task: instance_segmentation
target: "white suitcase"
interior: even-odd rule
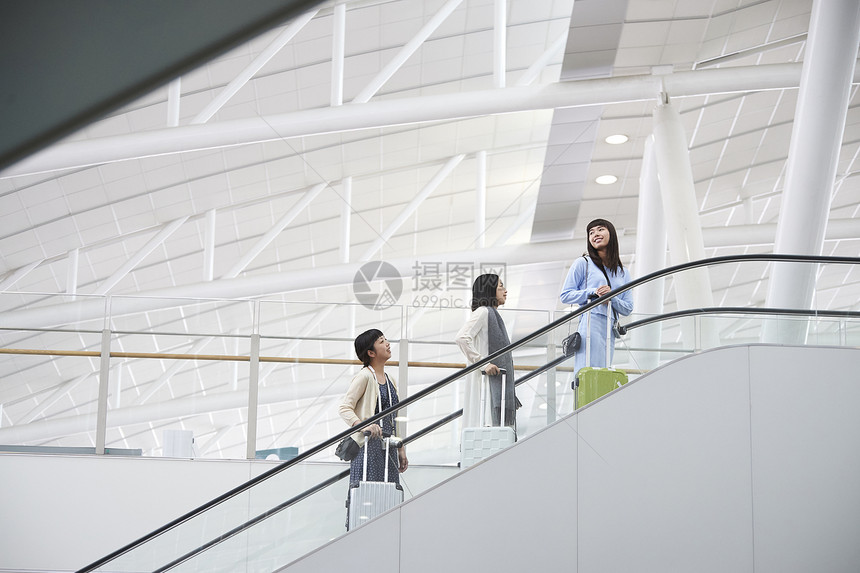
[[[366,440],[364,450],[363,478],[356,487],[349,489],[348,514],[348,530],[352,530],[401,503],[403,499],[403,492],[396,483],[388,481],[389,451],[390,438],[385,438],[385,459],[384,482],[367,481],[368,450],[370,446],[370,439]]]
[[[489,384],[482,376],[481,389],[481,416],[482,426],[465,428],[462,433],[460,468],[466,468],[499,451],[513,444],[516,439],[514,429],[504,425],[506,379],[508,374],[505,369],[500,369],[502,377],[502,388],[500,410],[500,426],[483,426],[486,411],[485,398],[485,386]]]

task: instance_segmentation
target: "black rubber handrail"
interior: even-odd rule
[[[843,318],[860,318],[860,311],[819,310],[813,309],[793,309],[758,307],[705,307],[671,312],[642,319],[625,324],[624,327],[628,330],[670,319],[713,314],[744,314],[777,315],[808,317]]]
[[[640,277],[591,301],[504,348],[404,399],[395,407],[381,412],[311,448],[298,456],[236,487],[140,538],[81,569],[76,573],[88,573],[156,537],[293,466],[335,445],[345,438],[380,420],[394,411],[404,408],[491,362],[502,355],[517,349],[576,318],[589,310],[607,302],[616,296],[640,285],[682,271],[723,264],[749,262],[787,262],[829,264],[860,264],[860,257],[765,254],[732,255],[699,260],[672,266]]]
[[[651,324],[673,319],[695,316],[718,314],[735,314],[768,315],[774,316],[779,315],[834,318],[860,318],[860,311],[841,311],[767,308],[757,307],[704,307],[666,313],[631,322],[623,325],[627,332],[631,330]],[[562,355],[542,366],[529,372],[515,382],[517,386],[559,365],[574,356]]]

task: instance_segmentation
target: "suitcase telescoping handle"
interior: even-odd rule
[[[384,457],[385,461],[384,474],[383,482],[388,482],[389,466],[390,462],[389,453],[389,448],[392,444],[396,448],[402,447],[402,440],[394,436],[390,436],[388,437],[383,437],[385,453]],[[371,432],[368,430],[364,430],[364,434],[366,438],[364,446],[364,452],[362,474],[362,481],[367,481],[368,452],[370,445],[370,438]]]
[[[362,481],[367,482],[368,452],[370,446],[370,438],[371,432],[365,429],[364,434],[366,438],[364,446],[364,452],[362,474]],[[385,445],[385,451],[384,460],[385,464],[384,471],[384,482],[388,482],[389,452],[389,439],[383,438]]]
[[[500,415],[500,427],[505,425],[505,412],[506,386],[507,370],[499,368],[502,385],[501,392]],[[489,377],[485,371],[481,371],[482,376],[487,376],[487,382],[485,385],[482,377],[481,389],[481,425],[484,426],[486,413],[485,386],[489,387]]]

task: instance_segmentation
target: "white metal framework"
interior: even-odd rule
[[[349,355],[348,344],[289,342],[290,337],[350,338],[367,326],[408,324],[410,341],[450,341],[466,311],[434,312],[422,302],[464,300],[463,290],[425,289],[434,270],[504,263],[510,307],[535,311],[513,323],[513,339],[559,310],[558,291],[571,261],[585,250],[585,224],[598,216],[615,222],[625,263],[636,275],[662,264],[667,227],[669,253],[680,246],[679,221],[688,220],[704,257],[793,250],[802,238],[805,250],[827,255],[860,256],[860,101],[857,94],[857,5],[853,0],[713,0],[709,2],[626,0],[576,3],[572,0],[372,0],[324,3],[0,173],[0,292],[0,335],[4,346],[98,349],[106,303],[130,313],[110,330],[148,333],[115,335],[114,350],[139,347],[162,351],[248,354],[241,326],[256,320],[279,339],[278,353]],[[158,362],[140,367],[112,363],[107,417],[117,415],[134,435],[109,431],[106,445],[158,451],[164,421],[195,429],[200,449],[216,457],[242,443],[250,383],[247,368],[231,365],[190,368]],[[3,357],[0,362],[0,429],[31,424],[39,443],[89,445],[99,360],[66,363],[54,358]],[[296,431],[287,437],[312,442],[341,429],[331,406],[352,370],[323,365],[298,375],[289,365],[260,366],[260,441],[281,439],[301,414],[322,423],[320,433]],[[326,308],[326,302],[356,303],[353,281],[363,262],[389,261],[405,280],[399,301],[408,317]],[[774,285],[769,267],[737,268],[712,278],[707,293],[717,305],[752,306],[783,299],[792,279]],[[816,287],[802,302],[833,310],[860,309],[860,277],[847,268],[826,268],[811,277]],[[683,212],[659,224],[658,152],[668,161],[688,161],[688,178]],[[178,298],[267,298],[283,323],[267,322],[265,303],[252,317],[251,303],[211,302],[176,311]],[[654,141],[655,107],[671,104],[681,148]],[[650,294],[645,309],[671,308],[699,284]],[[804,149],[830,149],[828,170],[802,164]],[[834,102],[799,101],[797,96],[826,83]],[[793,164],[816,177],[791,190]],[[830,126],[798,139],[799,121]],[[847,55],[839,65],[829,62],[828,49]],[[618,177],[611,186],[594,183],[603,173]],[[626,134],[628,142],[611,146],[605,137]],[[46,440],[37,423],[60,428]],[[435,357],[458,358],[454,348]],[[835,40],[813,50],[817,38]],[[799,222],[813,216],[815,231]]]

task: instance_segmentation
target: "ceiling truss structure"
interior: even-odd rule
[[[637,272],[642,161],[653,130],[652,112],[666,93],[679,112],[687,146],[706,256],[774,251],[813,7],[811,0],[615,1],[394,0],[322,4],[140,99],[72,136],[0,172],[0,328],[15,329],[91,324],[104,314],[103,294],[113,295],[112,310],[143,329],[171,331],[171,337],[118,337],[117,345],[239,354],[248,350],[229,334],[242,330],[217,301],[218,311],[173,311],[177,300],[269,298],[292,309],[262,321],[285,339],[270,349],[285,354],[333,352],[329,345],[291,340],[289,336],[339,337],[392,319],[323,303],[355,303],[351,285],[362,263],[376,259],[390,262],[414,289],[400,303],[418,301],[418,270],[462,263],[505,262],[510,307],[535,311],[509,314],[516,338],[562,308],[556,297],[568,265],[584,248],[584,225],[596,216],[612,219],[619,231],[623,262]],[[205,455],[231,456],[242,439],[248,373],[234,369],[132,361],[113,367],[108,445],[158,452],[161,429],[192,428]],[[78,444],[91,433],[97,364],[3,358],[0,391],[0,439],[11,423],[34,443]],[[310,445],[340,429],[331,406],[351,373],[348,367],[261,366],[259,444],[296,440]],[[854,67],[821,254],[860,255],[860,107]],[[767,294],[770,268],[735,268],[711,276],[714,300],[729,306],[762,305]],[[824,268],[817,275],[816,306],[858,310],[860,279],[856,270]],[[463,314],[422,307],[408,311],[410,339],[449,342]],[[13,330],[2,333],[4,346],[73,345],[97,350],[93,336]],[[570,136],[576,112],[596,111],[586,139]],[[298,407],[317,429],[292,430]],[[671,281],[662,297],[667,308],[678,303]],[[544,190],[549,187],[571,207],[563,211]],[[625,133],[627,144],[608,145],[606,135]],[[447,346],[434,357],[457,360],[456,349]],[[604,173],[618,177],[605,187],[593,181]],[[461,296],[441,287],[436,298]]]

